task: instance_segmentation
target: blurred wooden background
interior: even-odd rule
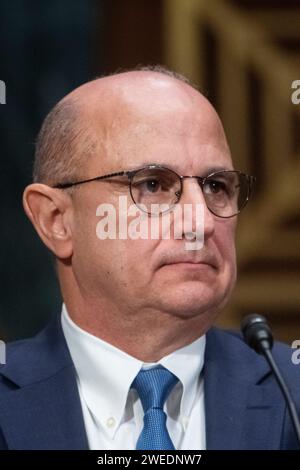
[[[31,0],[15,0],[13,9],[9,0],[3,0],[0,5],[0,78],[7,84],[7,104],[0,107],[0,137],[2,145],[2,191],[1,220],[5,221],[1,230],[0,281],[0,339],[9,339],[28,336],[39,330],[59,307],[61,301],[50,258],[24,215],[21,203],[22,189],[30,181],[33,156],[33,141],[44,116],[58,99],[79,84],[100,75],[139,64],[161,63],[188,76],[213,103],[221,115],[232,151],[235,166],[256,175],[258,179],[254,199],[240,216],[237,239],[239,274],[237,287],[230,305],[219,322],[230,327],[239,327],[241,316],[254,312],[264,314],[271,321],[277,338],[290,342],[300,337],[300,107],[291,102],[292,82],[300,78],[300,0],[77,0],[55,0],[37,4],[33,14]]]
[[[254,312],[264,314],[271,322],[277,337],[287,342],[300,337],[300,105],[294,105],[291,100],[291,83],[300,77],[300,1],[209,0],[166,0],[165,5],[166,31],[165,41],[166,61],[170,67],[188,75],[212,101],[221,115],[232,151],[235,166],[256,175],[258,179],[254,198],[241,215],[237,239],[239,276],[235,294],[226,314],[222,316],[220,323],[227,326],[238,326],[243,315]]]

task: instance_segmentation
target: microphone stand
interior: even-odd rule
[[[258,353],[264,355],[272,371],[284,397],[293,425],[299,446],[300,448],[300,424],[299,419],[295,405],[288,388],[274,359],[271,350],[273,343],[273,338],[271,330],[266,320],[263,316],[255,314],[246,316],[243,320],[241,327],[244,338],[247,344]]]

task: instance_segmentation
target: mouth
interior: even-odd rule
[[[207,250],[203,250],[202,253],[190,252],[191,253],[185,252],[177,253],[171,252],[167,252],[163,253],[155,269],[166,268],[171,268],[195,270],[211,270],[218,271],[220,267],[217,256],[214,252],[210,252]]]
[[[216,267],[210,263],[206,262],[183,261],[177,261],[179,262],[172,262],[164,264],[160,267],[179,267],[189,269],[205,269],[210,268],[216,270]]]
[[[217,263],[212,260],[204,259],[205,260],[186,259],[182,259],[178,258],[180,259],[169,260],[164,262],[160,265],[161,269],[163,267],[171,267],[169,268],[175,267],[185,269],[201,270],[209,268],[215,270],[217,270]]]

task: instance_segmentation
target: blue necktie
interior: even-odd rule
[[[164,404],[170,392],[178,381],[178,378],[166,369],[161,366],[146,370],[141,370],[133,382],[131,387],[136,389],[142,404],[144,412],[144,425],[141,433],[138,439],[136,447],[137,450],[175,450],[174,446],[169,435],[166,425],[166,415],[163,409]]]

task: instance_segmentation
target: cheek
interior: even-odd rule
[[[235,241],[235,237],[236,221],[226,221],[223,225],[220,224],[216,229],[217,234],[216,241],[222,264],[223,269],[229,270],[231,275],[235,278],[236,274],[236,256]]]
[[[129,240],[115,240],[115,244],[111,247],[114,251],[114,256],[119,262],[122,273],[128,277],[128,279],[137,284],[142,283],[142,284],[149,283],[151,278],[151,258],[157,242],[149,240]]]

